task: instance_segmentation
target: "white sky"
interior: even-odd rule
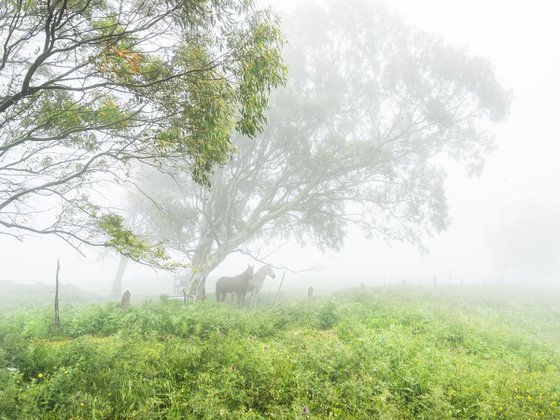
[[[493,277],[491,261],[495,256],[485,240],[487,234],[500,221],[511,217],[526,201],[537,208],[543,206],[557,209],[560,202],[558,152],[559,127],[557,101],[560,95],[560,29],[557,22],[560,10],[560,3],[553,1],[525,1],[483,0],[460,1],[428,0],[424,1],[390,0],[390,6],[404,15],[410,24],[441,33],[450,42],[466,45],[472,53],[485,55],[491,59],[499,80],[507,87],[512,89],[516,97],[509,120],[497,130],[498,150],[487,159],[486,168],[479,179],[466,179],[459,173],[450,173],[447,189],[453,224],[445,235],[435,240],[430,257],[418,262],[419,269],[438,271],[437,265],[446,260],[460,278]]]
[[[324,255],[317,251],[288,249],[276,256],[272,263],[300,268],[316,265],[326,267],[322,272],[287,276],[295,285],[324,287],[318,279],[329,279],[338,285],[354,285],[368,277],[379,282],[386,276],[388,282],[404,278],[447,279],[452,269],[454,280],[479,281],[483,278],[491,279],[496,275],[493,264],[494,255],[488,244],[487,236],[501,220],[511,218],[523,204],[560,210],[559,120],[560,76],[560,1],[456,0],[386,0],[388,7],[402,14],[409,24],[442,34],[448,42],[467,46],[471,53],[490,57],[498,78],[505,87],[512,89],[516,97],[509,120],[497,129],[498,150],[488,157],[484,171],[479,178],[466,178],[463,169],[455,168],[449,172],[447,188],[452,224],[447,232],[426,242],[432,251],[427,256],[421,257],[416,248],[406,245],[388,246],[382,242],[365,241],[353,234],[343,252]],[[31,239],[21,243],[9,238],[0,237],[3,260],[0,280],[53,281],[57,258],[62,259],[61,279],[84,285],[98,282],[106,289],[111,282],[119,259],[108,256],[102,260],[94,250],[84,259],[55,239]],[[242,272],[244,261],[233,257],[216,274]],[[153,277],[154,271],[132,267],[126,274],[129,281],[137,277]],[[267,285],[272,289],[278,286],[278,277]],[[165,281],[167,274],[159,274],[156,281]]]

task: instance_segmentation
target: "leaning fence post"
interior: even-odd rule
[[[278,289],[276,294],[275,301],[275,306],[279,305],[278,304],[278,300],[280,291],[283,284],[284,279],[286,275],[286,272],[284,272]]]
[[[61,327],[60,323],[59,310],[59,278],[60,264],[58,259],[57,262],[56,276],[55,289],[55,299],[54,303],[55,317],[55,324],[57,331],[60,331]]]

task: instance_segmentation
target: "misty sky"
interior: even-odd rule
[[[535,230],[540,233],[529,237],[538,253],[540,245],[550,244],[548,236],[558,231],[559,221],[554,218],[560,211],[560,191],[557,183],[560,178],[559,151],[558,99],[560,95],[560,27],[557,22],[560,11],[560,3],[552,0],[535,2],[496,0],[473,0],[466,2],[447,0],[387,0],[388,8],[400,12],[409,24],[440,33],[446,41],[466,46],[470,53],[488,56],[493,63],[499,81],[516,95],[509,120],[497,128],[497,150],[488,158],[480,178],[467,178],[465,170],[459,166],[449,167],[447,191],[452,223],[448,231],[438,237],[425,241],[431,252],[423,257],[414,246],[395,244],[391,247],[381,241],[365,241],[356,233],[352,233],[344,250],[324,255],[312,249],[297,251],[294,245],[276,255],[270,262],[299,269],[315,265],[325,267],[322,272],[289,276],[293,279],[319,287],[314,277],[328,277],[340,283],[349,281],[353,284],[369,277],[380,282],[385,275],[389,281],[405,278],[447,279],[451,269],[455,280],[479,281],[483,278],[493,279],[497,274],[496,258],[500,251],[493,238],[502,226],[515,226],[527,219],[529,227],[520,228],[519,233]],[[8,237],[0,237],[3,260],[0,280],[53,281],[57,258],[61,259],[63,281],[111,283],[119,260],[108,250],[103,258],[97,251],[88,251],[85,260],[57,239],[29,239],[22,243]],[[233,257],[217,270],[216,274],[242,272],[246,259]],[[156,272],[133,266],[127,274],[128,278],[153,276]],[[508,241],[527,241],[512,230]],[[531,274],[530,268],[520,273],[508,273],[512,277]],[[538,216],[526,218],[526,213]],[[160,279],[169,275],[159,274]],[[269,287],[277,287],[277,281]]]

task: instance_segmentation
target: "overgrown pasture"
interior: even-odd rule
[[[557,289],[539,288],[510,290],[494,287],[420,288],[390,287],[361,293],[347,292],[309,302],[270,304],[255,312],[209,301],[186,305],[171,301],[147,302],[124,310],[114,303],[61,308],[62,332],[54,331],[51,308],[2,315],[0,319],[0,419],[66,418],[330,418],[560,418],[560,309]]]

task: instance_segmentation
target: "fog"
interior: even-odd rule
[[[284,290],[312,286],[319,291],[356,286],[363,282],[372,285],[403,282],[431,285],[434,277],[441,283],[521,282],[530,283],[560,283],[560,222],[557,216],[560,210],[560,168],[558,164],[560,131],[557,100],[560,95],[560,28],[557,23],[560,7],[556,1],[527,2],[502,0],[459,2],[444,0],[386,0],[387,7],[401,14],[409,25],[441,34],[446,42],[465,46],[470,54],[487,56],[493,65],[498,81],[514,93],[510,116],[495,129],[497,149],[487,156],[483,170],[479,176],[469,177],[464,167],[453,162],[446,163],[447,177],[445,184],[451,222],[446,232],[423,239],[427,252],[423,253],[414,245],[377,239],[366,240],[358,229],[350,229],[345,246],[339,251],[320,251],[310,245],[303,248],[295,242],[288,244],[267,259],[280,273],[287,271]],[[109,293],[119,260],[116,253],[83,248],[83,257],[60,239],[27,237],[21,242],[7,236],[0,236],[3,261],[0,280],[54,283],[57,258],[61,263],[60,281],[72,283],[87,290]],[[140,293],[171,293],[172,274],[130,263],[125,274],[123,288]],[[240,273],[251,260],[245,255],[233,254],[211,274],[207,289],[212,291],[213,279],[221,275]],[[281,276],[266,280],[265,290],[272,291],[278,288]],[[283,2],[276,7],[289,7],[289,2]]]

